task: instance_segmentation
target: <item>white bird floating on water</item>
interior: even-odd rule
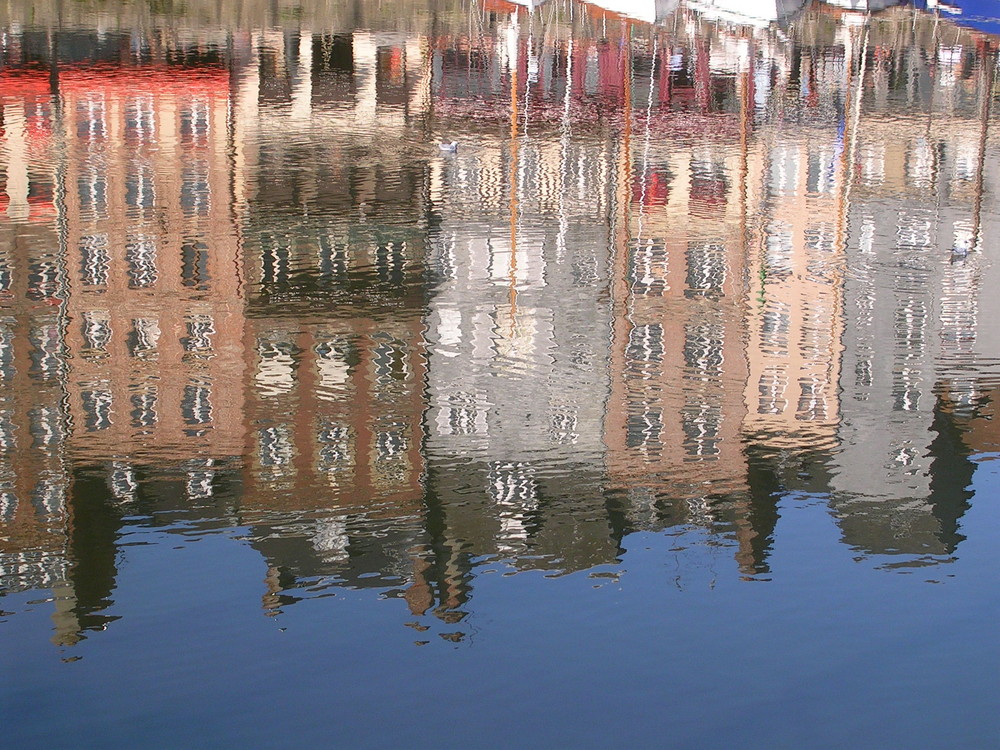
[[[449,142],[443,142],[439,144],[439,147],[442,152],[453,152],[457,151],[458,145],[457,141],[451,141]]]

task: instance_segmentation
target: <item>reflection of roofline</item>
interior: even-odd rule
[[[113,64],[95,64],[59,67],[55,79],[60,90],[75,92],[104,91],[120,89],[123,93],[153,89],[158,92],[179,93],[203,93],[212,92],[227,93],[229,89],[229,72],[222,66],[183,67],[162,65],[121,66]],[[29,94],[50,95],[53,78],[50,70],[33,66],[32,68],[10,69],[0,72],[0,88],[4,96]]]
[[[510,13],[516,13],[526,9],[532,9],[533,5],[523,2],[518,2],[514,0],[483,0],[483,6],[486,11]]]
[[[967,34],[974,40],[997,40],[996,35],[977,27],[972,23],[962,23],[962,16],[944,16],[928,10],[918,9],[901,2],[866,11],[849,9],[826,0],[811,0],[805,3],[800,11],[785,18],[780,25],[784,27],[799,20],[810,14],[828,17],[838,21],[846,16],[854,16],[860,18],[871,12],[873,19],[883,19],[896,20],[892,17],[902,14],[912,17],[923,17],[929,22]],[[972,22],[973,18],[967,18],[963,20]]]
[[[486,10],[490,10],[510,12],[517,12],[521,10],[532,10],[546,3],[548,0],[484,0],[484,6]]]
[[[40,68],[25,68],[21,69],[10,69],[0,70],[0,97],[23,97],[32,95],[41,96],[48,96],[51,92],[50,75],[47,70]]]

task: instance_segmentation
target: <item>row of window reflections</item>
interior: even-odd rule
[[[84,358],[96,359],[108,356],[113,334],[110,313],[102,310],[84,312],[82,322],[82,330],[85,347],[81,353]],[[188,315],[185,322],[185,335],[179,340],[187,358],[208,358],[213,356],[213,337],[216,333],[213,316],[206,314]],[[132,320],[126,343],[131,356],[140,359],[147,359],[155,357],[159,350],[161,332],[158,321],[153,318],[138,318]]]
[[[722,437],[721,432],[724,415],[720,405],[706,402],[692,403],[684,406],[680,411],[681,428],[682,432],[681,448],[687,459],[714,460],[721,452]],[[625,427],[625,446],[631,449],[640,449],[646,453],[658,453],[664,446],[663,433],[665,429],[663,408],[647,404],[628,414]]]
[[[64,509],[68,484],[67,478],[61,469],[45,469],[36,476],[34,486],[30,492],[29,499],[36,515],[42,517],[58,517]],[[13,472],[3,471],[3,478],[0,482],[0,522],[9,522],[13,520],[20,506],[19,499],[15,493]]]
[[[404,383],[411,381],[413,373],[410,347],[403,341],[386,334],[374,334],[363,351],[356,343],[343,338],[332,338],[313,345],[311,356],[319,376],[317,386],[323,395],[330,395],[348,389],[348,383],[366,352],[374,377],[374,385],[386,396],[400,393]],[[260,395],[268,398],[292,391],[298,383],[298,371],[305,353],[289,338],[274,335],[260,337],[255,344],[258,361],[255,377],[255,384]]]
[[[700,400],[687,403],[680,411],[682,436],[681,447],[686,457],[704,459],[719,456],[722,441],[721,428],[725,416],[721,404]],[[663,408],[651,404],[637,404],[639,408],[628,415],[626,422],[626,447],[651,451],[664,447],[663,436],[665,427]],[[824,421],[829,418],[828,400],[825,391],[825,384],[810,378],[800,378],[799,383],[799,397],[796,405],[795,419],[809,422]],[[788,380],[779,373],[767,371],[759,383],[759,414],[781,414],[787,409],[788,401],[784,398]]]
[[[487,437],[490,433],[489,407],[476,399],[474,395],[467,393],[458,393],[445,398],[434,421],[434,428],[437,435],[472,436]],[[557,444],[569,445],[576,444],[580,438],[577,408],[573,405],[551,405],[548,417],[547,434],[550,441]]]
[[[160,276],[157,265],[157,238],[141,234],[127,240],[125,248],[125,257],[130,288],[150,288],[156,284]],[[80,269],[82,284],[91,287],[106,287],[109,282],[112,262],[108,234],[95,234],[82,237],[80,244]],[[209,248],[203,241],[191,240],[181,244],[181,285],[200,291],[206,291],[210,288],[209,257]]]
[[[43,518],[58,517],[65,509],[68,486],[67,477],[60,471],[46,471],[41,474],[30,493],[29,500],[36,516]],[[188,462],[185,473],[185,495],[190,500],[206,499],[214,494],[215,472],[212,459],[199,459]],[[129,502],[135,500],[139,485],[135,468],[124,461],[115,461],[108,464],[105,480],[112,497],[119,502]],[[14,520],[21,506],[20,500],[13,490],[13,482],[0,480],[0,523],[8,523]],[[0,576],[4,570],[0,568]]]
[[[153,237],[140,234],[129,239],[124,247],[130,289],[153,288],[161,277],[157,263],[157,240]],[[108,234],[102,233],[82,237],[80,241],[80,280],[85,287],[103,288],[109,285],[112,267],[111,249]],[[207,243],[191,239],[181,245],[181,285],[199,291],[206,291],[210,289],[209,250]],[[29,264],[27,297],[34,300],[55,299],[60,297],[63,278],[55,258],[45,257],[33,261]],[[11,292],[15,281],[15,269],[10,259],[0,255],[0,292]]]
[[[31,377],[42,380],[56,380],[65,373],[65,358],[59,324],[54,322],[31,328],[28,335],[30,347],[28,372]],[[81,323],[84,345],[80,355],[86,359],[100,359],[108,356],[113,334],[110,315],[107,311],[88,311],[83,314]],[[187,358],[210,358],[213,354],[213,337],[216,332],[212,316],[205,314],[188,315],[185,325],[187,334],[179,341]],[[151,318],[133,319],[131,329],[127,337],[127,345],[130,355],[139,359],[154,358],[158,352],[161,335],[158,320]],[[14,353],[15,334],[10,324],[0,324],[0,382],[12,379],[17,369]]]
[[[310,453],[314,457],[313,468],[323,475],[334,485],[351,479],[359,465],[357,453],[357,436],[348,425],[329,420],[321,420],[314,433]],[[409,480],[407,452],[411,444],[406,426],[398,422],[387,422],[373,426],[371,449],[363,464],[372,469],[372,477],[377,484],[388,485],[405,483]],[[276,480],[289,477],[295,473],[294,460],[301,447],[296,445],[293,428],[286,423],[263,426],[256,433],[256,456],[259,468],[265,479]]]
[[[260,273],[261,283],[265,288],[288,284],[302,259],[298,257],[289,238],[263,234],[260,239]],[[380,282],[400,287],[405,281],[408,250],[406,242],[389,241],[379,243],[374,249],[371,259],[373,268]],[[352,254],[346,244],[335,242],[326,236],[319,236],[316,270],[320,281],[327,282],[345,277],[353,262]]]
[[[61,409],[53,404],[38,404],[28,411],[28,429],[32,448],[51,454],[63,441],[66,434],[65,424]],[[0,454],[12,451],[18,446],[19,430],[10,412],[5,410],[0,410]]]
[[[55,322],[37,325],[28,331],[29,352],[28,374],[32,378],[43,381],[58,381],[65,371],[65,361],[59,325]],[[14,351],[15,334],[11,322],[0,323],[0,383],[11,380],[15,375],[17,367]]]
[[[185,161],[181,176],[179,199],[181,208],[186,216],[207,216],[211,207],[211,185],[209,179],[209,162],[204,159],[190,159]],[[109,207],[109,183],[107,166],[99,159],[88,159],[77,178],[77,194],[81,211],[99,218],[107,218]],[[151,209],[155,205],[157,196],[155,175],[152,166],[146,162],[136,161],[130,165],[125,182],[125,204],[128,209],[137,210]]]
[[[726,335],[723,323],[707,320],[686,325],[682,352],[685,365],[685,375],[705,379],[716,379],[722,375],[725,358],[724,351]],[[659,323],[638,324],[630,330],[628,343],[625,351],[626,369],[629,373],[644,378],[651,377],[654,373],[649,366],[662,364],[666,352],[665,333],[663,325]]]
[[[84,418],[84,429],[89,432],[96,432],[108,429],[114,424],[115,410],[113,390],[103,384],[94,384],[81,390],[80,395]],[[193,428],[205,427],[211,424],[213,417],[212,392],[211,386],[202,380],[185,384],[180,404],[181,417],[184,424]],[[129,425],[135,428],[152,428],[160,421],[158,388],[154,385],[148,385],[129,396]],[[192,430],[191,437],[201,434],[201,430]]]
[[[126,98],[123,136],[128,145],[156,144],[159,133],[157,103],[151,93]],[[75,122],[76,138],[96,146],[110,138],[110,124],[107,111],[109,104],[103,95],[95,93],[77,102]],[[182,146],[201,148],[208,146],[212,128],[208,100],[193,96],[183,103],[178,114],[177,133]],[[33,129],[51,132],[54,128],[52,107],[47,103],[35,102],[25,106],[25,115]]]

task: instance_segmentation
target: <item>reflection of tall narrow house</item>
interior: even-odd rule
[[[727,381],[741,382],[743,370],[739,290],[743,274],[742,216],[739,177],[739,150],[705,140],[693,149],[680,142],[644,151],[641,132],[634,135],[627,199],[631,204],[628,239],[618,249],[618,265],[614,273],[619,307],[612,353],[614,384],[608,429],[609,469],[622,482],[641,481],[642,474],[667,475],[698,474],[697,482],[719,483],[721,493],[741,485],[744,473],[736,425],[742,420],[742,400],[729,401]],[[691,461],[705,464],[692,473]]]
[[[418,537],[424,470],[422,455],[425,370],[421,320],[427,176],[406,135],[422,116],[426,69],[423,42],[417,37],[360,33],[314,35],[305,31],[256,37],[242,52],[248,63],[235,95],[245,139],[258,144],[255,153],[236,153],[248,166],[242,210],[249,312],[246,334],[248,455],[242,507],[261,534],[256,543],[272,565],[269,597],[277,596],[290,577],[331,573],[350,580],[379,571],[386,559],[408,560],[409,549]],[[267,540],[265,515],[272,511],[306,511],[320,514],[304,545]],[[399,533],[362,541],[356,536],[368,517],[395,524]]]
[[[0,432],[0,589],[57,587],[66,578],[65,521],[68,481],[62,455],[65,433],[61,382],[66,372],[62,347],[62,279],[59,235],[53,221],[55,214],[56,171],[46,158],[53,139],[53,109],[46,75],[9,68],[0,75],[0,185]],[[11,46],[16,47],[20,39],[12,35]]]
[[[749,377],[746,395],[747,418],[745,428],[748,438],[767,441],[772,448],[820,450],[834,446],[838,420],[839,342],[842,326],[840,265],[842,258],[837,241],[836,156],[827,139],[820,138],[771,145],[768,182],[773,207],[766,212],[762,251],[751,259],[750,271],[748,364]]]
[[[66,144],[65,183],[68,302],[67,346],[72,356],[69,399],[73,450],[87,459],[110,460],[121,454],[174,459],[234,455],[242,451],[243,302],[239,279],[239,250],[231,211],[228,147],[228,72],[218,67],[172,68],[163,63],[139,69],[71,69],[62,73],[59,84],[65,110],[62,137]]]
[[[602,195],[596,177],[607,170],[607,153],[597,144],[574,144],[561,154],[559,143],[521,143],[516,157],[525,178],[505,183],[513,190],[516,215],[511,219],[476,204],[479,190],[490,192],[491,164],[514,158],[502,145],[485,143],[435,165],[435,186],[453,196],[435,232],[431,267],[437,281],[427,323],[431,345],[427,451],[445,498],[467,486],[481,490],[466,503],[450,503],[451,535],[480,542],[483,553],[496,548],[514,553],[545,549],[557,553],[564,565],[578,564],[568,554],[585,555],[611,544],[603,511],[591,519],[588,509],[604,508],[601,497],[582,497],[580,487],[567,482],[567,473],[598,473],[603,465],[603,408],[607,396],[606,355],[608,309],[602,279],[607,272],[607,258],[598,250],[608,230],[591,218],[606,211],[607,195]],[[549,534],[572,533],[559,513],[573,511],[578,527],[571,547]],[[545,183],[566,196],[547,195]],[[555,215],[544,212],[545,203],[556,206]],[[479,507],[480,496],[493,507]],[[586,188],[578,192],[576,176]]]
[[[741,392],[746,373],[742,292],[747,241],[747,204],[756,193],[746,176],[760,160],[759,148],[751,144],[752,96],[746,40],[723,39],[691,49],[690,69],[705,72],[704,87],[717,89],[735,81],[735,108],[717,107],[696,116],[674,98],[684,81],[669,56],[651,60],[636,56],[636,69],[650,71],[634,78],[633,107],[647,111],[625,134],[617,179],[619,226],[615,233],[615,262],[612,278],[615,311],[611,355],[611,391],[605,435],[609,481],[623,492],[630,527],[653,527],[683,523],[735,525],[741,547],[753,534],[746,522],[747,470],[740,433],[745,411]],[[735,76],[729,68],[726,52],[734,52]]]
[[[740,204],[738,180],[738,154],[722,146],[704,144],[693,150],[674,148],[656,163],[662,179],[670,174],[670,197],[663,206],[634,207],[631,238],[622,248],[615,279],[621,286],[615,338],[612,345],[613,388],[608,427],[609,470],[615,482],[633,486],[646,485],[654,476],[655,491],[694,498],[737,491],[745,485],[745,469],[739,435],[744,409],[741,398],[733,398],[735,387],[745,379],[740,290],[743,278],[744,246],[740,240]]]
[[[574,132],[581,122],[567,112],[588,103],[584,92],[575,88],[574,60],[585,60],[592,42],[579,40],[573,58],[561,52],[536,58],[514,16],[499,28],[495,45],[465,49],[443,45],[435,60],[434,107],[465,139],[457,152],[432,161],[431,196],[434,208],[429,262],[434,284],[426,325],[430,344],[428,430],[429,487],[442,516],[439,544],[453,564],[468,555],[499,554],[515,562],[528,554],[531,565],[576,570],[612,560],[616,550],[599,484],[603,466],[603,410],[607,395],[608,309],[606,279],[611,151],[604,139]],[[510,138],[465,131],[460,118],[483,95],[489,102],[475,104],[501,121]]]
[[[995,356],[995,317],[981,314],[991,304],[988,257],[993,239],[983,225],[997,222],[981,213],[983,194],[998,185],[996,146],[988,142],[989,110],[982,93],[990,90],[996,59],[955,32],[929,61],[935,75],[915,75],[912,96],[921,113],[912,117],[884,116],[878,99],[864,116],[860,150],[861,171],[851,213],[852,236],[848,249],[851,272],[844,288],[851,315],[844,337],[842,451],[834,458],[833,501],[846,542],[868,552],[925,555],[950,555],[959,539],[955,525],[965,506],[973,468],[962,436],[983,399],[972,368],[978,363],[989,366]],[[911,61],[888,55],[871,74],[876,79]]]
[[[850,27],[838,26],[833,43],[801,48],[783,75],[783,86],[797,91],[797,101],[781,105],[783,118],[794,123],[794,133],[778,124],[767,126],[766,161],[762,171],[764,193],[759,207],[758,249],[749,255],[749,286],[747,299],[749,376],[745,395],[748,414],[744,428],[747,439],[766,442],[769,449],[785,449],[798,453],[828,450],[835,446],[839,418],[839,387],[843,317],[842,289],[847,206],[850,175],[846,166],[851,143],[853,106],[859,94],[855,71],[858,65],[858,37]]]
[[[800,69],[791,73],[808,89],[793,112],[785,114],[798,120],[793,138],[776,125],[765,142],[764,195],[759,210],[760,248],[749,255],[748,326],[748,382],[745,396],[748,415],[744,427],[746,438],[796,452],[830,449],[835,445],[839,413],[838,387],[841,363],[843,250],[847,183],[844,132],[823,124],[844,114],[825,111],[838,96],[854,59],[841,45],[821,50],[814,56],[801,55]]]
[[[329,318],[304,322],[299,318],[286,320],[266,313],[251,317],[247,343],[251,349],[246,416],[250,427],[250,481],[245,487],[244,508],[258,510],[365,510],[378,514],[414,513],[419,507],[423,469],[421,447],[424,365],[420,342],[422,326],[415,311],[396,308],[366,310],[364,300],[344,300],[349,309],[338,311],[325,308]],[[364,254],[356,246],[343,249],[356,262],[365,262]]]
[[[104,581],[85,577],[97,571],[81,561],[91,553],[78,547],[81,538],[93,543],[94,514],[82,513],[71,497],[72,481],[65,451],[68,423],[64,402],[67,362],[63,339],[67,320],[65,259],[60,231],[60,165],[50,161],[58,139],[57,110],[52,103],[50,78],[37,70],[17,69],[21,36],[12,36],[6,50],[10,66],[0,77],[3,132],[0,136],[0,168],[5,189],[0,197],[7,220],[0,225],[0,437],[0,590],[9,591],[27,588],[50,589],[53,594],[54,643],[74,644],[85,629],[103,627],[110,619],[97,611],[103,608]]]

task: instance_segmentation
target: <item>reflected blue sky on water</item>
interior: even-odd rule
[[[477,578],[475,613],[457,627],[469,633],[461,643],[440,637],[454,630],[427,619],[428,632],[398,626],[411,621],[403,602],[348,589],[275,618],[262,618],[253,602],[263,568],[252,550],[218,534],[180,548],[154,531],[139,535],[148,545],[124,568],[117,591],[120,612],[145,613],[115,622],[114,643],[97,637],[58,655],[45,638],[48,614],[39,606],[4,625],[28,648],[4,657],[14,674],[35,673],[46,663],[49,676],[7,703],[11,715],[43,718],[58,710],[59,722],[25,722],[22,736],[68,741],[90,733],[115,746],[189,741],[194,732],[205,745],[242,741],[254,746],[288,745],[313,740],[370,748],[404,742],[450,746],[597,746],[612,740],[645,746],[662,742],[665,733],[677,744],[830,747],[850,743],[974,746],[997,730],[991,709],[995,665],[983,657],[997,605],[989,579],[969,572],[990,567],[991,545],[972,542],[943,586],[931,586],[919,578],[891,576],[839,554],[817,566],[816,549],[836,548],[838,535],[821,503],[790,497],[782,506],[786,543],[775,550],[777,580],[767,585],[745,584],[721,573],[707,548],[694,548],[699,568],[680,581],[671,538],[642,532],[627,539],[629,550],[611,580],[581,573],[550,580],[537,571],[505,579],[501,570]],[[987,506],[974,520],[993,525]],[[58,661],[72,653],[84,658],[68,665]],[[114,687],[103,693],[92,689],[95,682]],[[108,714],[130,719],[108,722]]]

